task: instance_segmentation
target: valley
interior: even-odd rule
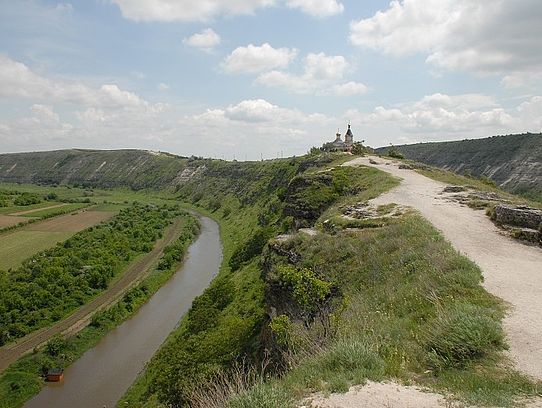
[[[184,256],[163,264],[168,246],[183,227],[171,219],[161,238],[146,252],[123,264],[119,272],[74,312],[61,312],[40,331],[33,328],[27,336],[41,340],[25,348],[23,336],[21,350],[31,351],[52,334],[62,332],[66,339],[54,337],[41,348],[12,363],[0,377],[0,387],[6,407],[18,407],[44,386],[36,375],[52,363],[64,368],[67,377],[62,387],[46,387],[25,406],[55,405],[70,406],[77,397],[94,404],[97,388],[83,374],[104,364],[97,355],[113,353],[129,330],[156,302],[182,300],[183,308],[164,306],[156,323],[163,327],[153,344],[134,365],[118,362],[115,367],[126,367],[126,377],[111,368],[99,375],[125,377],[118,387],[104,393],[103,404],[135,407],[186,406],[256,406],[291,407],[318,393],[342,392],[367,380],[379,382],[385,380],[426,387],[445,398],[476,405],[510,406],[537,395],[539,383],[525,358],[525,349],[517,340],[531,338],[521,321],[526,315],[519,306],[510,313],[505,304],[486,290],[512,302],[517,299],[495,289],[493,278],[506,277],[509,267],[503,262],[497,274],[484,276],[490,268],[473,253],[469,253],[440,222],[440,216],[450,219],[442,204],[428,214],[436,195],[445,185],[387,163],[385,158],[358,158],[340,154],[320,154],[259,162],[227,162],[218,160],[169,158],[180,166],[178,176],[166,179],[163,186],[130,191],[106,186],[116,181],[93,179],[93,186],[82,187],[90,201],[82,212],[109,212],[109,220],[74,235],[100,230],[102,225],[130,225],[139,218],[130,214],[144,209],[150,221],[152,212],[181,206],[218,222],[223,254],[220,268],[200,281],[198,290],[189,289],[190,297],[159,294],[161,288],[180,278],[176,291],[191,286],[183,280],[184,267],[175,272]],[[468,227],[470,217],[482,217],[472,225],[493,225],[481,212],[454,203],[456,228]],[[62,219],[73,215],[61,215],[2,233],[0,239],[42,223],[63,224]],[[517,252],[541,252],[518,243]],[[511,238],[489,236],[491,229],[483,232],[495,241],[509,242]],[[183,254],[194,235],[187,234],[182,247]],[[28,189],[67,188],[24,185]],[[192,264],[192,248],[188,253],[185,268]],[[447,173],[435,173],[434,177],[457,177]],[[537,352],[530,349],[531,363]],[[511,354],[504,352],[509,341]],[[459,232],[463,240],[470,235]],[[123,222],[114,221],[126,214]],[[464,255],[478,262],[480,268]]]

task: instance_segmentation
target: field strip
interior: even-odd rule
[[[109,212],[86,210],[82,210],[66,214],[30,224],[22,228],[24,230],[35,231],[58,232],[78,232],[85,229],[107,220],[113,216],[114,212]]]
[[[363,165],[378,168],[402,179],[400,186],[370,201],[377,205],[392,203],[410,206],[416,209],[441,232],[454,248],[476,263],[482,271],[484,279],[482,285],[487,291],[501,298],[511,306],[508,314],[502,322],[510,348],[510,356],[517,365],[517,369],[537,379],[542,379],[542,343],[539,338],[542,331],[542,273],[542,249],[534,246],[528,246],[502,234],[499,230],[484,213],[445,199],[441,194],[446,184],[430,179],[412,170],[400,169],[396,163],[382,158],[372,157],[361,157],[344,164],[350,166]]]
[[[58,243],[71,237],[76,233],[105,221],[112,217],[115,213],[111,212],[93,211],[84,210],[76,213],[70,213],[45,220],[32,223],[0,235],[0,269],[6,270],[17,267],[26,259],[41,251],[52,247]]]
[[[13,343],[0,347],[0,373],[22,356],[50,340],[54,336],[59,334],[66,335],[74,334],[89,324],[94,313],[103,309],[115,302],[128,290],[137,284],[148,275],[152,267],[159,259],[165,247],[173,242],[181,231],[183,224],[182,220],[176,220],[173,225],[169,226],[166,230],[163,237],[157,241],[152,251],[134,260],[113,284],[106,290],[64,319],[52,325],[29,334]]]
[[[13,213],[9,213],[8,215],[15,216],[21,216],[26,214],[30,214],[34,212],[38,212],[39,211],[52,209],[62,207],[67,205],[66,203],[63,203],[59,204],[53,205],[45,207],[37,208],[36,208],[29,210],[21,211]]]
[[[21,217],[8,215],[4,215],[0,214],[0,228],[11,227],[18,224],[23,222],[27,222],[29,219],[25,217]]]

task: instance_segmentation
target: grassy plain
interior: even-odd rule
[[[19,266],[23,261],[36,253],[49,248],[67,239],[75,233],[71,232],[55,232],[35,231],[19,230],[6,234],[0,235],[0,269],[5,270]]]

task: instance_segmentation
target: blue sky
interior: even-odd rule
[[[355,136],[373,146],[401,143],[484,137],[497,134],[542,131],[542,4],[537,0],[497,0],[489,3],[472,0],[404,0],[400,1],[288,0],[93,0],[65,2],[0,0],[0,152],[70,148],[137,148],[168,151],[183,155],[198,155],[240,159],[304,154],[312,145],[320,145],[351,121]]]

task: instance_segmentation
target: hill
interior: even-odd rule
[[[111,188],[116,187],[130,187],[134,189],[156,188],[173,183],[175,178],[180,175],[187,165],[189,159],[170,154],[138,150],[116,150],[110,151],[74,149],[56,151],[4,154],[0,155],[0,182],[43,184],[64,184]]]
[[[520,134],[459,141],[427,143],[395,146],[406,158],[435,166],[465,175],[485,176],[495,181],[499,186],[508,191],[516,193],[531,193],[538,194],[542,193],[542,134]],[[377,153],[384,154],[391,148],[386,147],[377,149]]]

